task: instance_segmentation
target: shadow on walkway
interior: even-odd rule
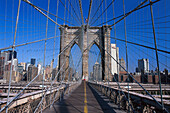
[[[88,84],[88,85],[92,92],[97,101],[102,109],[104,113],[117,113],[114,111],[115,107],[111,107],[109,104],[109,99],[105,96],[104,96],[97,91]]]

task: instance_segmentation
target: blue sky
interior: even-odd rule
[[[16,45],[37,40],[46,38],[46,18],[29,5],[22,1],[21,4],[19,20],[16,41]],[[154,43],[152,29],[150,12],[150,8],[149,6],[133,13],[126,18],[127,40],[152,47],[154,47]],[[153,5],[154,18],[158,48],[163,50],[170,51],[170,26],[170,15],[170,0],[162,0]],[[17,12],[18,0],[0,0],[0,48],[8,47],[8,46],[12,45],[13,41],[15,25],[16,18]],[[141,47],[136,46],[128,43],[128,53],[129,67],[129,71],[133,72],[137,65],[137,60],[143,58],[149,58],[150,65],[150,69],[156,69],[155,51]],[[44,45],[44,41],[33,44],[16,48],[18,55],[19,62],[28,62],[32,58],[36,58],[38,62],[43,62]],[[73,16],[72,16],[66,11],[64,18],[64,8],[60,1],[59,6],[58,16],[65,19],[77,26],[81,25],[73,18],[73,17],[77,18],[74,12],[68,4],[68,0],[67,1],[67,7]],[[159,52],[159,58],[161,71],[165,68],[170,69],[169,62],[170,64],[170,55],[165,53]],[[46,65],[50,63],[53,56],[53,48],[54,40],[50,38],[47,42]],[[112,4],[108,9],[103,15],[103,21],[100,17],[97,22],[92,25],[95,26],[105,21],[113,18],[113,9]],[[125,0],[125,12],[127,13],[133,9],[144,0]],[[125,39],[124,26],[124,22],[122,21],[116,24],[116,37],[120,39]],[[115,0],[115,17],[123,14],[123,5],[122,0]],[[55,25],[52,21],[48,21],[48,27],[47,38],[54,37],[55,31]],[[48,0],[29,0],[34,4],[46,10],[48,5]],[[82,0],[82,3],[84,20],[88,17],[89,2],[90,0]],[[125,43],[117,40],[117,45],[119,48],[120,59],[122,56],[125,60]],[[55,59],[56,57],[55,65],[57,65],[57,62],[60,45],[60,38],[58,37],[55,44]],[[57,0],[50,0],[50,7],[49,11],[54,14],[56,14],[57,4]],[[93,0],[92,8],[90,17],[92,17],[95,12],[100,4],[101,0]],[[80,14],[78,4],[78,0],[70,0],[79,18],[80,18]],[[97,18],[102,12],[102,8],[101,7],[93,20]],[[64,20],[59,19],[56,21],[60,24],[64,24]],[[58,27],[56,31],[56,36],[61,35]],[[111,2],[112,0],[107,0],[106,3],[107,7]],[[114,38],[114,31],[112,28],[111,35]],[[113,20],[106,24],[110,25],[113,24]],[[111,39],[111,43],[115,43],[115,39]],[[51,18],[55,20],[56,19],[54,16],[50,15]],[[103,10],[106,8],[104,0]],[[65,0],[61,0],[64,4],[65,4]],[[98,51],[97,48],[93,50]],[[71,24],[65,23],[69,25]]]

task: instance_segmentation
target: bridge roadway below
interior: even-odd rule
[[[45,113],[84,113],[82,112],[87,113],[124,113],[126,112],[119,109],[118,110],[118,106],[111,102],[110,102],[108,98],[96,90],[92,88],[89,84],[84,81],[83,81],[80,86],[71,93],[69,94],[71,95],[64,96],[64,98],[63,100],[59,102],[59,101],[54,103],[53,107],[45,109],[44,112]]]

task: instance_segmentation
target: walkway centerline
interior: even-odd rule
[[[85,103],[84,108],[84,113],[88,113],[87,105],[87,101],[86,90],[86,82],[84,80],[84,105]]]

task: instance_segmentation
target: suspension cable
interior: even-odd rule
[[[54,23],[61,27],[63,27],[61,25],[56,22],[51,18],[41,11],[38,7],[33,4],[28,0],[22,0],[32,6],[34,8],[46,17]]]
[[[129,41],[127,41],[127,43],[139,46],[151,49],[155,50],[155,48],[148,46],[137,43]],[[161,49],[156,49],[159,51],[165,53],[170,54],[170,51],[163,50]],[[126,42],[126,41],[122,39],[117,38],[115,38],[120,41]],[[110,37],[114,39],[115,39],[114,37]]]
[[[72,8],[74,13],[75,13],[77,18],[78,18],[79,21],[81,21],[79,17],[75,11],[75,10],[73,6],[70,1],[71,0],[68,0]]]
[[[96,20],[95,20],[89,25],[93,25],[99,18],[100,17],[105,13],[105,10],[106,12],[108,8],[112,5],[114,1],[112,1],[102,13],[102,14],[98,16]]]
[[[81,0],[79,0],[80,13],[81,13],[82,25],[84,25],[83,12],[82,8],[82,4]]]
[[[121,68],[123,68],[123,70],[127,72],[130,77],[142,88],[153,100],[162,108],[163,107],[151,94],[138,82],[126,69],[117,61],[116,60],[113,56],[111,56],[111,54],[100,45],[99,45],[101,48],[102,49],[110,55],[111,57],[113,59],[118,63]],[[168,112],[166,108],[163,109],[167,112]]]
[[[91,11],[92,3],[93,0],[90,0],[89,8],[87,21],[87,26],[89,23],[90,15]]]
[[[104,0],[102,0],[99,6],[93,16],[91,20],[93,20],[93,19],[99,10],[99,9],[101,6]],[[91,24],[91,21],[90,22]]]

